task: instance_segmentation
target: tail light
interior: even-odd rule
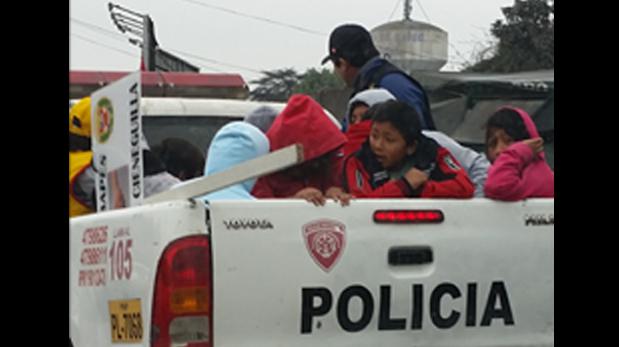
[[[409,223],[440,223],[444,221],[444,216],[441,210],[378,210],[374,212],[373,219],[375,223],[383,224],[384,223],[394,223],[398,224]]]
[[[165,250],[159,262],[154,295],[151,332],[151,346],[156,347],[184,346],[189,347],[212,347],[212,287],[210,242],[207,236],[202,235],[183,238],[171,243]]]

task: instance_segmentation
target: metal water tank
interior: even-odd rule
[[[387,59],[402,69],[408,72],[415,70],[437,71],[445,65],[448,59],[448,36],[447,32],[433,25],[424,22],[407,19],[391,22],[378,26],[370,31],[371,35],[378,50],[389,58]]]

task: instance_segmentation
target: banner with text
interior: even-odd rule
[[[93,165],[96,172],[96,191],[97,211],[102,211],[138,205],[143,201],[143,163],[141,143],[142,129],[140,107],[141,85],[141,76],[139,70],[91,94],[91,101]]]

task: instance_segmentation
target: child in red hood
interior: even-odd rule
[[[303,147],[305,162],[286,170],[259,178],[251,194],[258,198],[301,198],[319,205],[323,205],[326,198],[332,198],[347,205],[351,195],[344,192],[339,181],[343,157],[340,151],[341,147],[347,142],[346,138],[317,102],[307,95],[297,94],[290,98],[285,108],[277,117],[266,134],[270,143],[270,150],[274,151],[299,142]]]
[[[347,157],[344,166],[345,187],[354,197],[365,198],[398,198],[411,197],[434,198],[469,198],[473,197],[474,187],[466,172],[447,150],[432,139],[422,134],[420,122],[415,109],[400,101],[390,100],[374,106],[368,113],[372,115],[369,138],[363,143],[360,150]]]
[[[390,100],[397,100],[388,90],[380,88],[373,88],[356,94],[349,102],[343,121],[347,128],[345,134],[347,137],[348,141],[344,146],[342,150],[346,158],[351,154],[357,152],[368,138],[371,128],[371,117],[367,112],[370,107],[377,104]]]
[[[484,190],[486,197],[499,200],[514,201],[536,197],[554,197],[554,173],[546,162],[543,151],[543,141],[529,115],[522,109],[511,107],[503,107],[495,112],[489,119],[487,123],[486,144],[488,158],[492,164],[489,170]]]

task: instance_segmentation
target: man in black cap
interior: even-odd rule
[[[348,86],[353,88],[352,98],[356,93],[367,89],[379,87],[386,89],[390,92],[399,100],[408,104],[416,109],[421,118],[420,122],[423,129],[430,130],[436,130],[430,111],[430,104],[425,91],[419,82],[380,56],[373,42],[369,32],[361,26],[353,24],[345,24],[334,29],[329,38],[329,54],[322,61],[322,65],[330,60],[334,65],[335,72]]]

